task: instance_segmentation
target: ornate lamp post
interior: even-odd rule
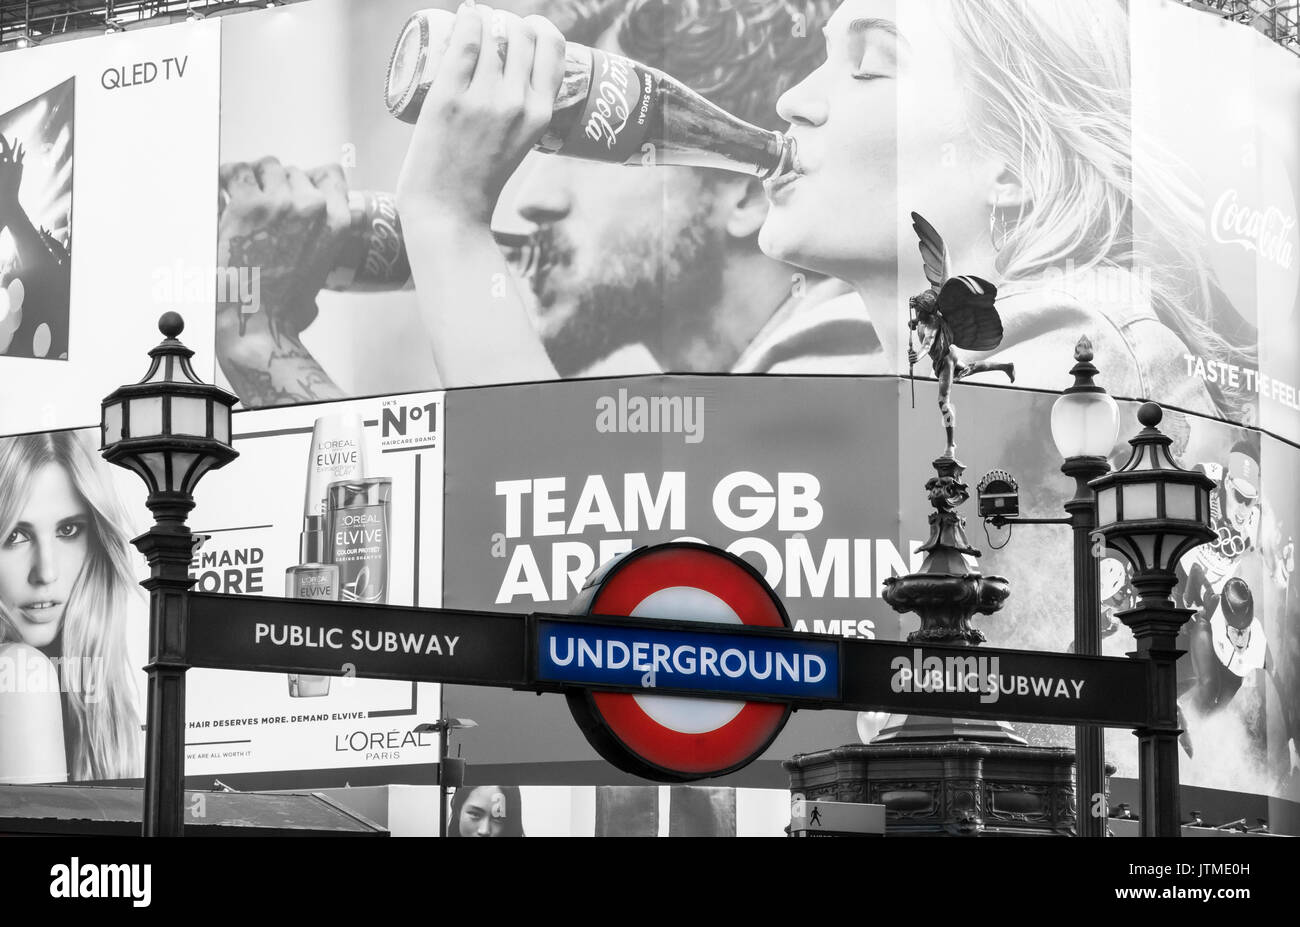
[[[1144,429],[1129,442],[1134,449],[1128,462],[1119,470],[1091,482],[1097,494],[1098,532],[1104,537],[1107,549],[1124,558],[1133,568],[1132,584],[1140,597],[1134,607],[1116,614],[1134,633],[1137,649],[1135,656],[1153,663],[1148,712],[1154,723],[1135,732],[1139,739],[1139,769],[1142,791],[1141,831],[1143,836],[1180,836],[1177,709],[1176,662],[1182,652],[1177,647],[1177,634],[1193,611],[1175,606],[1171,598],[1177,563],[1188,551],[1216,537],[1210,526],[1209,495],[1215,484],[1206,475],[1181,468],[1169,454],[1170,439],[1157,428],[1164,414],[1156,403],[1145,403],[1137,415]]]
[[[183,744],[174,742],[184,731],[186,665],[183,635],[184,595],[191,585],[188,569],[192,553],[192,534],[184,522],[194,505],[193,493],[200,478],[210,470],[220,468],[238,456],[231,444],[231,408],[238,398],[215,386],[202,383],[189,364],[194,352],[176,340],[185,324],[178,313],[166,312],[158,323],[165,340],[150,352],[152,363],[142,382],[120,387],[101,403],[102,456],[111,463],[134,471],[145,481],[149,493],[146,503],[156,519],[153,528],[132,542],[148,559],[151,577],[141,584],[150,591],[150,624],[147,703],[147,736],[144,781],[143,835],[148,836],[181,836],[183,832]]]
[[[1119,417],[1117,403],[1093,379],[1099,372],[1093,364],[1092,344],[1083,336],[1075,347],[1076,364],[1070,372],[1076,382],[1055,401],[1051,416],[1052,439],[1064,460],[1062,472],[1076,481],[1075,496],[1064,504],[1073,534],[1074,590],[1074,653],[1098,656],[1101,652],[1100,601],[1100,563],[1092,549],[1091,536],[1096,527],[1096,499],[1089,483],[1110,471],[1107,459],[1118,435]],[[1106,817],[1093,815],[1093,796],[1105,794],[1104,729],[1094,725],[1076,727],[1076,794],[1078,805],[1077,835],[1098,837],[1105,836]]]

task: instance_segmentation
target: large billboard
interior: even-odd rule
[[[792,135],[799,169],[767,189],[754,177],[701,168],[645,167],[671,158],[673,118],[631,167],[541,154],[463,102],[439,109],[435,45],[424,67],[431,102],[414,128],[393,120],[377,90],[411,4],[321,2],[229,22],[223,39],[222,228],[237,236],[280,229],[285,247],[311,254],[281,290],[287,304],[267,327],[293,336],[292,359],[261,349],[255,323],[220,349],[223,371],[248,402],[266,404],[422,387],[654,373],[932,374],[925,350],[909,364],[909,299],[927,287],[910,213],[924,215],[946,245],[945,276],[972,275],[997,285],[1001,344],[964,353],[963,362],[988,362],[978,382],[1055,390],[1069,384],[1060,355],[1085,331],[1107,366],[1111,391],[1300,438],[1300,406],[1295,383],[1300,237],[1296,222],[1300,67],[1261,36],[1160,0],[1125,3],[1013,2],[985,5],[865,0],[674,5],[651,0],[510,2],[501,6],[550,16],[569,38],[658,66],[751,122]],[[361,224],[387,241],[392,215],[370,191],[399,192],[408,260],[380,262],[359,276],[346,240]],[[500,75],[460,88],[505,110],[526,98]],[[289,188],[294,222],[247,218]],[[483,10],[478,28],[508,38],[512,23]]]
[[[212,370],[213,174],[217,166],[220,76],[219,23],[188,23],[0,54],[0,343],[0,435],[81,427],[95,423],[99,399],[121,383],[126,373],[117,358],[134,356],[155,338],[159,306],[183,310],[201,371]]]
[[[0,783],[136,779],[143,774],[144,665],[147,661],[148,601],[136,583],[149,575],[145,562],[128,542],[149,527],[144,486],[134,474],[105,464],[98,456],[99,433],[97,429],[0,437],[0,646]],[[439,393],[236,414],[233,441],[240,455],[233,464],[206,477],[190,520],[197,539],[189,572],[198,591],[429,606],[440,605],[443,406]],[[438,685],[356,679],[341,658],[336,677],[195,670],[187,672],[186,775],[231,777],[253,775],[266,788],[372,780],[376,770],[437,763],[438,737],[412,728],[439,715]]]
[[[780,595],[797,630],[899,641],[920,626],[916,614],[899,615],[881,597],[883,580],[918,568],[932,510],[925,487],[944,440],[932,383],[919,384],[914,401],[895,379],[651,377],[452,391],[448,396],[446,533],[461,540],[446,550],[444,594],[448,607],[526,612],[565,611],[595,566],[636,546],[671,540],[701,540],[745,557]],[[1300,522],[1300,496],[1291,478],[1300,450],[1247,429],[1170,411],[1164,424],[1179,459],[1211,476],[1215,541],[1184,558],[1175,597],[1195,612],[1179,643],[1187,652],[1179,664],[1183,780],[1190,784],[1298,799],[1297,690],[1294,535]],[[999,529],[978,520],[973,501],[965,507],[967,537],[981,553],[976,569],[1008,579],[1012,594],[1001,611],[974,621],[991,646],[1061,652],[1073,648],[1071,532],[1063,526],[1019,525]],[[503,781],[530,783],[619,782],[622,774],[592,766],[596,758],[558,695],[522,700],[514,693],[448,686],[447,710],[475,718],[474,759]],[[1003,469],[1018,478],[1023,516],[1056,518],[1073,492],[1048,428],[1054,395],[1010,390],[964,390],[957,451],[973,498],[982,474]],[[779,761],[801,752],[870,739],[887,719],[874,713],[796,712],[759,762],[723,781],[777,787],[787,780]],[[1134,602],[1125,567],[1117,559],[1102,561],[1103,653],[1120,658],[1136,649],[1133,635],[1114,615]],[[1137,776],[1137,739],[1120,731],[1108,739],[1108,757],[1123,777]],[[1019,723],[1017,732],[1039,746],[1073,743],[1069,728]],[[1136,403],[1121,403],[1121,436],[1110,458],[1116,468],[1127,460],[1127,437],[1137,432]]]

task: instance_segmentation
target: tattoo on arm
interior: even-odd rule
[[[229,356],[221,356],[221,367],[245,407],[252,408],[345,398],[345,393],[332,380],[296,337],[282,334],[279,343],[273,347],[264,364],[256,365],[237,362]]]

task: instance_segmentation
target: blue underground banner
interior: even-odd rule
[[[838,642],[674,629],[627,628],[541,619],[538,624],[537,681],[586,686],[637,686],[647,689],[670,689],[693,693],[802,699],[837,699],[841,691]]]

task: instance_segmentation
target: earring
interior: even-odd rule
[[[1011,234],[1011,228],[1004,216],[1000,215],[996,202],[991,209],[989,219],[989,231],[991,243],[995,252],[1001,252]]]

